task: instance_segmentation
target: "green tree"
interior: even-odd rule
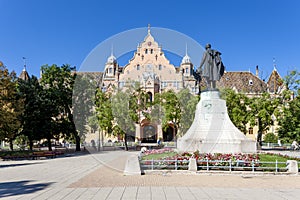
[[[166,130],[168,127],[170,123],[172,123],[174,127],[174,132],[176,137],[177,133],[177,131],[180,123],[181,115],[181,109],[179,100],[176,94],[173,90],[169,90],[162,93],[161,94],[157,93],[155,97],[156,101],[155,105],[156,104],[160,104],[162,109],[161,114],[161,120],[163,129]]]
[[[288,91],[292,91],[296,96],[298,95],[300,91],[299,92],[300,88],[300,72],[299,72],[296,70],[291,70],[293,71],[289,71],[288,73],[283,79],[284,84],[286,88],[284,88]]]
[[[300,124],[299,126],[300,116],[299,112],[300,110],[300,102],[298,94],[299,94],[300,82],[299,76],[300,74],[297,70],[292,70],[284,77],[283,81],[285,86],[285,90],[280,94],[278,98],[280,101],[280,106],[276,111],[276,116],[279,123],[278,135],[280,139],[284,142],[288,142],[290,143],[295,140],[298,141],[300,140]]]
[[[51,139],[57,139],[62,136],[73,136],[76,142],[76,151],[80,151],[80,137],[76,129],[73,116],[72,109],[72,96],[74,81],[76,75],[72,72],[75,68],[68,65],[63,65],[60,67],[56,65],[49,66],[45,65],[41,67],[42,72],[41,83],[45,92],[44,99],[45,100],[44,105],[47,109],[45,114],[51,116],[51,120],[46,123],[44,127],[44,135],[48,142],[48,147],[50,151],[52,149],[51,144]]]
[[[192,95],[188,89],[181,89],[177,95],[178,101],[179,99],[181,114],[181,121],[180,119],[178,134],[183,135],[186,133],[192,124],[194,120],[197,103],[199,102],[199,96]]]
[[[44,99],[42,99],[43,93],[43,89],[39,83],[37,77],[33,76],[26,80],[19,79],[18,87],[21,97],[24,101],[24,110],[21,116],[22,130],[20,134],[25,135],[29,142],[29,147],[32,151],[34,140],[38,140],[42,139],[41,130],[41,126],[42,128],[47,121],[52,119],[46,117],[44,112],[48,112],[42,107]]]
[[[111,95],[110,93],[106,93],[101,90],[101,88],[98,88],[96,92],[95,104],[96,108],[96,113],[98,124],[96,124],[100,127],[102,134],[101,132],[102,136],[104,133],[108,134],[112,134],[113,126],[113,119],[114,121],[112,110],[112,106]],[[89,119],[91,120],[94,118],[92,117]]]
[[[76,129],[81,140],[84,140],[86,136],[85,136],[88,130],[87,125],[88,123],[89,125],[89,119],[93,116],[95,116],[95,112],[94,114],[93,109],[95,98],[96,82],[94,81],[92,76],[86,75],[87,74],[76,73],[75,76],[76,77],[73,89],[72,103],[73,119],[76,126]],[[71,134],[72,137],[74,137],[74,134]],[[95,131],[97,128],[93,127]]]
[[[275,99],[271,99],[270,94],[268,93],[264,93],[259,97],[255,97],[250,99],[250,112],[249,110],[250,118],[250,123],[252,126],[257,125],[258,127],[257,143],[261,145],[263,133],[267,131],[272,124],[273,126],[273,122],[272,115],[273,117],[275,112],[278,105],[278,101]]]
[[[228,110],[228,114],[230,118],[233,123],[239,130],[245,134],[247,133],[246,124],[249,122],[250,116],[248,111],[249,99],[246,95],[241,93],[237,93],[231,89],[226,89],[222,92],[222,96],[226,101],[226,105]]]
[[[295,140],[300,142],[300,101],[299,97],[296,97],[296,98],[285,105],[282,109],[281,115],[279,115],[278,119],[280,127],[278,130],[278,135],[280,139],[284,142],[288,142],[290,143]]]
[[[267,133],[264,137],[264,142],[269,143],[277,143],[278,141],[278,136],[273,133]]]
[[[23,110],[23,100],[21,99],[17,89],[17,82],[18,78],[16,76],[15,72],[9,72],[5,66],[1,65],[0,68],[0,140],[4,140],[10,144],[10,149],[13,150],[13,141],[18,135],[20,131],[21,126],[20,117]]]
[[[112,97],[112,111],[114,118],[115,125],[114,129],[114,133],[123,136],[125,144],[125,150],[128,150],[127,142],[127,138],[135,131],[136,117],[137,113],[136,113],[133,105],[129,105],[132,99],[130,94],[128,90],[124,92],[123,91],[119,91],[114,95]]]

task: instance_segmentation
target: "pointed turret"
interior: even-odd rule
[[[22,71],[19,77],[21,79],[27,81],[29,79],[29,75],[26,69],[26,59],[27,58],[23,57],[24,66]]]
[[[192,76],[193,74],[193,65],[189,56],[188,57],[187,44],[186,46],[186,50],[185,55],[182,60],[181,65],[181,69],[183,73],[184,76]]]

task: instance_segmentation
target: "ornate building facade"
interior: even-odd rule
[[[162,49],[151,34],[150,29],[148,29],[148,33],[142,42],[137,47],[137,49],[129,63],[124,66],[120,66],[113,54],[108,57],[102,77],[102,81],[101,85],[106,91],[110,91],[114,88],[122,89],[125,88],[126,84],[130,84],[134,81],[140,83],[144,90],[149,96],[151,101],[155,94],[163,91],[172,90],[177,92],[184,88],[190,89],[190,93],[197,95],[199,91],[199,88],[196,83],[197,79],[193,63],[187,53],[182,59],[180,66],[173,66],[165,55]],[[266,82],[258,77],[258,66],[257,66],[255,75],[250,72],[241,71],[241,72],[225,72],[221,79],[217,84],[217,88],[230,88],[238,92],[244,93],[250,97],[258,96],[265,92],[276,93],[281,89],[280,76],[275,68]],[[175,138],[175,134],[174,129],[171,123],[167,131],[163,131],[160,124],[152,124],[151,122],[142,119],[139,126],[137,124],[135,136],[137,138],[141,138],[142,142],[155,143],[159,138],[165,141],[173,141]],[[249,127],[248,137],[255,139],[257,132],[257,127]],[[205,83],[203,79],[199,86],[205,87]]]
[[[120,66],[117,60],[112,53],[107,59],[103,72],[76,72],[88,74],[98,80],[100,87],[109,92],[116,88],[125,90],[127,84],[134,82],[139,82],[143,89],[149,96],[150,100],[153,100],[155,94],[165,91],[170,90],[177,92],[185,88],[189,89],[190,93],[195,95],[199,94],[199,85],[197,81],[198,78],[191,59],[188,55],[187,50],[179,66],[174,66],[166,56],[161,46],[155,40],[151,33],[149,28],[146,36],[143,41],[139,44],[133,56],[125,66]],[[237,92],[241,92],[250,97],[260,96],[263,92],[268,92],[272,94],[278,94],[283,88],[281,78],[275,67],[268,80],[261,80],[258,75],[260,70],[256,66],[256,75],[248,71],[244,71],[232,72],[226,71],[222,77],[217,83],[217,88],[230,88]],[[174,141],[176,137],[172,122],[167,130],[162,130],[161,124],[155,124],[145,119],[141,118],[140,123],[136,125],[135,136],[131,138],[132,140],[141,139],[141,142],[150,143],[156,143],[159,138],[163,141]],[[100,140],[100,133],[94,132],[87,135],[86,142],[89,143],[93,140],[95,141]],[[252,127],[248,126],[248,137],[255,139],[257,132],[257,127]],[[25,67],[19,77],[26,80],[29,76]],[[111,140],[115,142],[118,138],[105,137],[104,142]],[[201,88],[205,88],[206,83],[202,80],[200,84]],[[275,132],[276,128],[272,126],[271,130]],[[199,63],[195,63],[195,68],[197,68]]]
[[[174,90],[176,92],[183,88],[188,88],[191,92],[196,93],[196,91],[193,65],[190,58],[187,54],[183,58],[180,66],[175,66],[166,58],[161,46],[155,41],[149,30],[148,33],[143,42],[139,44],[133,57],[128,64],[122,67],[118,65],[116,58],[112,55],[108,58],[106,63],[102,81],[102,85],[109,91],[113,86],[117,88],[122,89],[127,84],[133,81],[136,81],[140,83],[148,94],[153,97],[155,93],[170,89]]]
[[[117,61],[113,54],[108,57],[103,74],[101,86],[106,91],[112,91],[113,88],[124,89],[127,84],[132,84],[132,82],[138,82],[148,96],[150,101],[152,101],[156,93],[161,93],[162,91],[171,90],[177,92],[184,88],[188,88],[192,94],[198,93],[198,88],[195,84],[194,69],[193,65],[189,56],[186,54],[183,58],[180,66],[174,66],[166,57],[162,49],[151,34],[148,28],[148,33],[143,42],[138,45],[137,49],[132,58],[126,66],[119,66]],[[175,133],[172,123],[166,131],[163,131],[160,124],[154,124],[147,120],[142,118],[140,124],[136,128],[135,136],[131,139],[139,139],[143,142],[148,143],[156,143],[158,139],[165,141],[172,141],[175,137]]]

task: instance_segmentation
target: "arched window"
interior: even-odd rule
[[[143,131],[142,142],[147,143],[156,143],[157,141],[157,135],[156,128],[154,126],[150,125],[147,125],[143,127]]]
[[[153,96],[151,92],[146,93],[148,94],[147,102],[148,100],[148,102],[152,102],[152,100]]]
[[[137,66],[137,70],[140,70],[140,65],[138,64]]]
[[[149,53],[148,52],[148,49],[145,49],[145,54]]]
[[[150,53],[153,54],[153,49],[152,50],[151,48]]]

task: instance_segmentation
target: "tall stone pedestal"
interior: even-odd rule
[[[248,138],[237,128],[234,125],[231,121],[228,115],[226,104],[225,100],[220,99],[219,91],[207,91],[202,93],[201,94],[201,99],[197,106],[195,116],[193,123],[190,128],[185,135],[177,140],[177,147],[180,152],[193,152],[197,150],[201,153],[256,153],[256,142]]]

